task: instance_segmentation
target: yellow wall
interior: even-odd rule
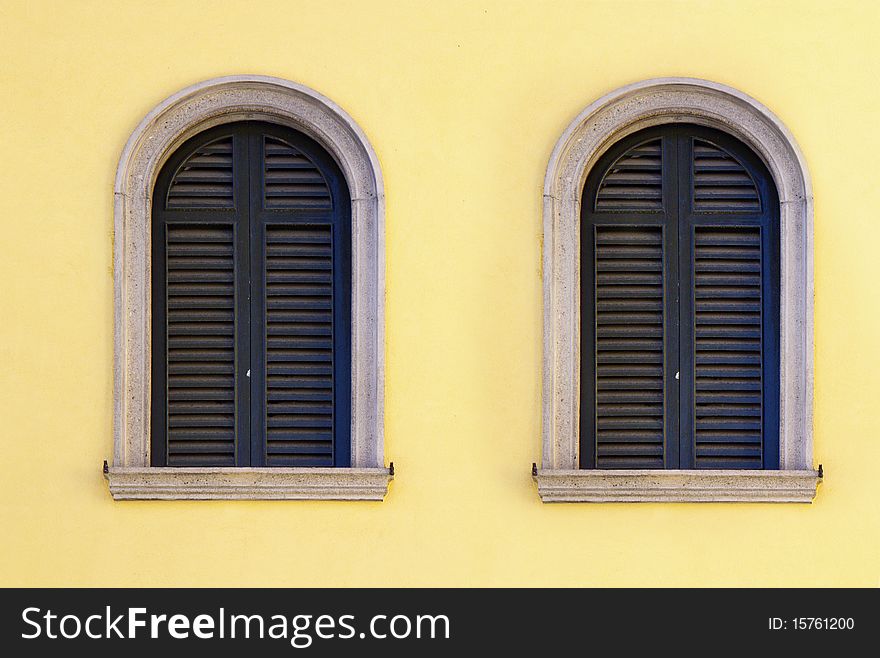
[[[880,585],[880,250],[880,199],[876,155],[880,151],[879,8],[875,2],[584,2],[408,2],[168,1],[84,2],[0,0],[0,537],[0,585]],[[364,129],[381,160],[387,191],[387,455],[399,472],[384,503],[292,502],[112,502],[99,469],[112,454],[112,183],[120,150],[139,120],[164,97],[198,80],[236,73],[270,74],[309,85],[342,105]],[[786,123],[803,149],[815,184],[815,456],[827,472],[814,505],[709,504],[547,505],[540,503],[528,466],[540,458],[541,279],[541,188],[548,157],[563,128],[592,100],[626,83],[669,74],[707,78],[738,88],[762,101]]]

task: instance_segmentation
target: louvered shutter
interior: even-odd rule
[[[267,464],[272,465],[333,465],[333,348],[332,277],[333,257],[332,232],[329,226],[269,226],[266,230],[266,354]]]
[[[733,156],[723,149],[707,141],[696,139],[692,141],[693,167],[693,209],[697,212],[760,212],[761,208],[760,198],[757,187],[745,167]]]
[[[235,465],[234,293],[233,228],[229,225],[169,224],[166,229],[167,284],[165,298],[167,313],[167,397],[168,465]]]
[[[691,291],[682,302],[682,337],[693,346],[683,367],[688,386],[682,390],[683,426],[682,451],[695,468],[716,469],[733,468],[757,469],[778,467],[778,291],[778,221],[766,190],[764,204],[758,182],[768,185],[769,176],[757,162],[748,163],[749,151],[726,136],[700,131],[697,136],[681,135],[680,147],[692,164],[690,183],[686,174],[682,179],[683,206],[692,208],[681,228],[689,233],[690,251],[684,255],[683,284]]]
[[[661,227],[620,227],[603,225],[595,227],[595,371],[596,403],[595,407],[596,463],[597,468],[655,468],[664,466],[664,321],[663,236]]]
[[[343,444],[333,439],[340,429],[347,435],[348,414],[348,365],[349,303],[344,284],[350,258],[341,214],[333,211],[331,187],[310,155],[274,135],[262,136],[263,169],[262,209],[254,214],[261,219],[262,268],[258,275],[264,279],[263,309],[256,310],[265,321],[259,360],[264,364],[266,384],[262,400],[265,411],[265,464],[271,466],[334,466],[349,460]]]
[[[216,129],[191,141],[170,159],[158,177],[153,202],[153,323],[152,464],[174,466],[233,466],[240,462],[237,439],[242,392],[236,381],[237,339],[236,321],[243,300],[237,278],[237,234],[241,220],[235,204],[243,190],[234,184],[236,170],[241,166],[242,144],[231,129]]]
[[[233,208],[233,136],[227,136],[200,147],[186,159],[175,174],[168,189],[166,204],[167,209]]]
[[[655,211],[662,210],[662,172],[661,139],[654,139],[635,147],[628,151],[611,165],[600,184],[595,205],[597,212],[614,211]]]
[[[291,145],[273,137],[264,136],[264,207],[268,209],[310,209],[329,210],[332,206],[330,190],[321,172],[308,157]]]
[[[694,297],[695,381],[694,438],[696,446],[695,466],[708,468],[762,468],[762,340],[761,229],[757,227],[729,227],[697,226],[694,230]]]
[[[180,466],[348,466],[350,437],[350,213],[347,189],[337,165],[313,141],[293,131],[256,122],[245,122],[212,129],[185,144],[160,173],[154,196],[153,255],[153,465]]]
[[[668,434],[677,431],[674,413],[669,413],[676,403],[673,361],[677,361],[677,320],[672,312],[675,299],[673,268],[669,267],[670,255],[676,251],[676,233],[668,230],[669,207],[665,200],[670,182],[664,178],[664,164],[675,156],[656,129],[613,147],[587,181],[581,242],[582,268],[582,342],[581,466],[585,468],[663,468],[667,463]]]
[[[581,468],[778,468],[778,215],[771,178],[756,156],[730,137],[709,129],[683,125],[654,128],[632,135],[610,149],[591,172],[584,189],[581,241]]]

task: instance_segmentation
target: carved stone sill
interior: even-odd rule
[[[550,470],[540,469],[535,478],[542,502],[743,502],[810,503],[815,496],[820,479],[818,472],[810,470],[782,470],[776,471],[746,470]]]
[[[114,500],[207,500],[383,500],[393,476],[387,468],[227,468],[111,467],[105,474]]]

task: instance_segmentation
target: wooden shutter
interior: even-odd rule
[[[778,203],[769,173],[754,154],[729,136],[705,129],[679,131],[678,144],[684,169],[680,174],[680,194],[683,211],[680,229],[689,248],[681,254],[682,294],[681,313],[682,341],[689,346],[682,364],[681,416],[682,420],[681,455],[695,469],[747,469],[778,468],[779,324],[779,240]]]
[[[321,172],[309,158],[291,145],[279,139],[264,135],[264,183],[263,192],[265,209],[318,209],[327,210],[332,207],[331,192]]]
[[[674,364],[677,360],[677,316],[672,312],[677,284],[671,255],[676,252],[677,234],[667,227],[671,211],[666,200],[670,179],[664,173],[665,164],[676,156],[655,128],[612,147],[587,181],[581,242],[582,371],[581,438],[580,465],[584,468],[662,468],[667,465],[668,433],[677,432],[676,415],[670,412],[677,402]]]
[[[662,178],[661,139],[654,139],[638,145],[628,151],[620,157],[609,167],[602,180],[596,197],[595,208],[597,212],[614,211],[654,211],[662,209]]]
[[[333,291],[332,280],[333,258],[332,231],[330,226],[280,226],[271,224],[266,227],[266,353],[267,465],[333,465]]]
[[[350,203],[342,174],[329,156],[314,141],[289,129],[256,122],[244,122],[215,128],[192,139],[173,156],[158,177],[154,196],[153,231],[153,465],[175,466],[349,466],[350,455]]]
[[[720,132],[696,126],[672,125],[637,132],[609,149],[590,174],[583,192],[581,245],[581,468],[778,468],[778,345],[779,269],[778,201],[769,173],[757,157],[736,140]]]
[[[762,468],[763,369],[762,292],[761,274],[762,270],[761,227],[703,226],[694,227],[693,273],[694,277],[694,420],[695,464],[696,468]]]
[[[662,468],[664,463],[664,319],[663,242],[662,227],[618,226],[595,226],[595,373],[596,401],[595,406],[596,468]]]
[[[321,173],[331,168],[329,162],[316,161],[322,155],[303,140],[296,145],[274,133],[260,135],[255,154],[262,156],[262,185],[254,187],[255,246],[253,250],[254,278],[263,280],[263,293],[254,305],[254,324],[261,328],[254,337],[256,373],[267,382],[260,395],[262,425],[253,432],[265,434],[264,454],[259,457],[268,466],[322,466],[345,465],[349,462],[350,386],[350,300],[346,278],[350,279],[350,239],[347,224],[348,199],[333,190],[334,181]]]
[[[722,148],[704,140],[694,139],[693,143],[693,207],[696,212],[761,212],[760,195],[752,178],[745,167],[733,156]]]
[[[166,226],[166,252],[167,281],[165,300],[167,311],[167,464],[171,466],[235,465],[235,338],[234,233],[232,225],[200,225],[174,223]]]
[[[241,249],[241,226],[247,222],[241,211],[242,196],[247,196],[241,173],[246,164],[246,148],[233,127],[219,127],[191,139],[170,158],[158,176],[153,199],[152,254],[152,365],[151,462],[160,466],[233,466],[242,462],[241,417],[247,390],[240,385],[241,346],[247,334],[238,319],[246,307],[247,293],[242,294]]]
[[[229,135],[200,147],[182,163],[176,172],[169,186],[166,201],[166,208],[171,209],[200,208],[233,208],[233,137]]]

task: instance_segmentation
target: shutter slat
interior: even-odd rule
[[[635,147],[619,158],[608,170],[599,186],[595,207],[597,212],[610,211],[658,211],[663,209],[662,188],[662,163],[661,140],[658,139]]]
[[[263,206],[267,209],[331,209],[331,193],[323,175],[311,161],[297,149],[277,138],[264,136]],[[299,244],[307,244],[305,240],[295,240]]]
[[[233,229],[231,225],[203,226],[196,227],[170,223],[166,228],[166,262],[169,284],[166,289],[167,383],[168,466],[235,465],[235,407],[234,292]]]
[[[333,403],[333,295],[331,273],[333,267],[332,230],[330,226],[283,226],[270,224],[266,226],[265,269],[268,282],[264,299],[266,318],[266,457],[268,466],[332,466],[334,458],[333,443],[334,412]],[[280,145],[267,143],[278,156],[289,157]],[[315,285],[316,273],[326,285]]]
[[[762,378],[762,310],[761,287],[753,283],[752,273],[760,274],[762,268],[761,229],[757,227],[699,227],[695,229],[694,273],[695,395],[694,405],[695,463],[698,468],[762,468],[763,385]],[[714,276],[718,268],[706,267],[707,263],[724,263],[724,288],[718,287]]]
[[[595,282],[595,314],[597,329],[595,345],[596,398],[595,402],[596,464],[597,468],[661,468],[664,463],[664,379],[663,375],[664,345],[662,235],[660,227],[621,227],[599,226],[595,230],[595,255],[597,276]],[[658,273],[645,275],[645,271]]]

